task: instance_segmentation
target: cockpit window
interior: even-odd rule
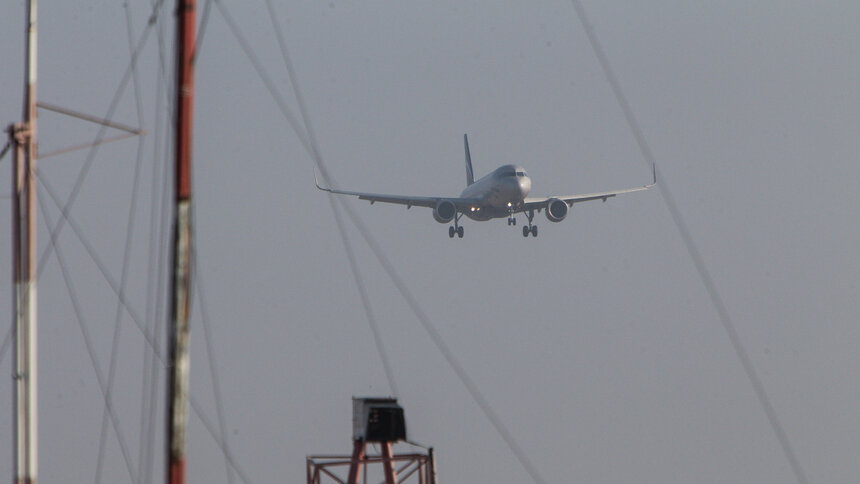
[[[501,177],[528,177],[527,173],[522,169],[512,165],[511,165],[500,168],[497,172]]]

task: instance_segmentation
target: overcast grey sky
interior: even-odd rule
[[[860,4],[854,1],[583,2],[657,160],[661,181],[671,189],[810,483],[851,483],[859,477],[860,269],[857,183],[860,178]],[[700,280],[658,190],[575,206],[559,225],[539,216],[540,237],[527,239],[501,221],[465,224],[466,238],[451,240],[429,210],[351,201],[448,345],[547,482],[794,483],[794,476]],[[476,176],[513,161],[529,170],[535,195],[578,193],[642,185],[651,177],[569,1],[330,2],[278,2],[277,11],[324,159],[340,186],[356,190],[425,195],[458,195],[464,184],[462,134],[468,131]],[[198,259],[232,451],[253,482],[304,482],[304,455],[350,451],[350,396],[390,393],[326,196],[313,186],[312,163],[225,22],[213,7],[198,60],[194,163]],[[530,482],[526,473],[446,363],[354,228],[347,225],[392,364],[411,439],[436,447],[440,482]],[[51,257],[39,281],[41,483],[93,481],[103,409],[100,391],[56,258]],[[41,100],[101,116],[105,114],[130,58],[123,2],[42,2],[39,18],[39,95]],[[100,148],[70,212],[117,281],[120,277],[138,141],[128,140]],[[157,97],[159,34],[155,29],[144,45],[138,71],[145,129],[128,299],[145,316],[153,164],[165,150],[154,120],[165,113],[164,93]],[[117,300],[72,230],[65,228],[59,238],[102,372],[107,373]],[[127,316],[123,320],[114,400],[135,470],[139,467],[144,338]],[[0,119],[4,125],[20,118],[24,1],[4,2],[1,17]],[[264,2],[224,3],[294,114],[298,111]],[[228,482],[219,450],[196,415],[189,427],[189,482]],[[209,420],[217,421],[199,304],[192,318],[192,390]],[[41,152],[93,138],[94,127],[44,111],[39,114]],[[40,173],[65,200],[87,157],[87,153],[40,160]],[[109,433],[103,482],[131,482],[113,431]],[[133,86],[127,85],[113,119],[137,126]],[[10,157],[0,163],[0,210],[9,226]],[[11,386],[7,378],[0,402],[0,435],[11,435]],[[130,9],[133,36],[138,39],[151,12],[147,1]],[[11,270],[0,281],[0,314],[11,315]],[[44,217],[56,222],[60,213],[43,191],[49,210],[40,220],[39,247],[48,246]],[[0,474],[11,475],[10,439],[0,439]],[[0,267],[11,267],[11,239],[0,236]],[[172,25],[165,22],[163,36],[170,66]],[[8,376],[12,365],[7,351],[0,366]]]

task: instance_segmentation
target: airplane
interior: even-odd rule
[[[318,189],[335,194],[356,196],[362,200],[406,205],[408,209],[415,206],[432,208],[434,220],[444,224],[453,222],[448,231],[449,238],[464,237],[464,228],[458,222],[463,215],[470,219],[480,221],[506,217],[509,226],[516,225],[515,214],[522,213],[527,217],[528,225],[523,227],[522,233],[524,237],[539,235],[537,225],[533,223],[534,213],[545,209],[547,219],[552,222],[561,222],[567,215],[570,207],[575,203],[596,200],[605,200],[620,194],[646,190],[656,185],[656,166],[652,166],[653,176],[652,183],[638,187],[594,193],[564,196],[538,197],[528,197],[531,187],[531,179],[521,166],[513,164],[503,165],[480,179],[474,181],[468,138],[464,133],[466,176],[466,187],[459,197],[428,197],[384,194],[339,190],[320,186],[315,174],[315,182]]]

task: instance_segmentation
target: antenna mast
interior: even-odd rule
[[[196,18],[194,0],[177,0],[176,84],[175,161],[175,193],[172,261],[170,317],[168,329],[168,377],[167,484],[185,484],[185,436],[189,365],[189,329],[188,322],[191,304],[192,244],[191,209],[191,158],[192,136],[193,94],[194,83],[193,66]]]
[[[36,85],[37,59],[36,0],[29,0],[28,5],[27,29],[26,85],[24,95],[23,121],[9,126],[7,131],[14,149],[13,172],[13,270],[14,284],[13,309],[15,317],[14,374],[14,385],[13,396],[16,415],[14,426],[14,484],[35,484],[37,479],[37,316],[36,223]]]

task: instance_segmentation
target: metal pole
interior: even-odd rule
[[[171,284],[171,306],[168,341],[168,416],[167,483],[172,484],[185,484],[185,437],[189,363],[189,329],[188,322],[191,303],[191,272],[192,250],[191,205],[191,162],[193,95],[193,51],[195,44],[195,0],[177,0],[176,103],[174,236]]]
[[[14,383],[13,397],[16,413],[14,428],[14,483],[19,484],[35,484],[37,477],[37,307],[36,260],[36,196],[35,192],[36,158],[36,85],[37,61],[36,0],[30,0],[28,4],[27,31],[26,85],[24,95],[23,122],[9,127],[9,134],[14,145],[13,178],[13,275],[15,285],[13,303],[15,319],[14,371],[13,375]]]
[[[436,469],[434,449],[432,447],[428,449],[429,463],[429,474],[430,472],[429,484],[436,484]]]

